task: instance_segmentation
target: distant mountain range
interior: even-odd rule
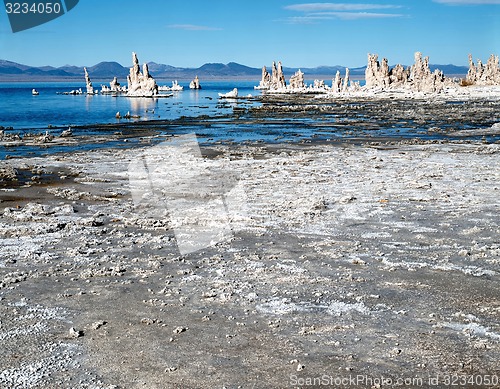
[[[207,63],[198,68],[183,68],[151,62],[148,64],[150,73],[157,79],[170,80],[192,80],[197,74],[200,79],[238,79],[259,80],[261,75],[261,68],[254,68],[232,62],[227,64],[217,63]],[[0,81],[43,81],[84,79],[84,68],[68,65],[57,68],[49,66],[37,67],[28,66],[5,60],[0,60]],[[92,80],[109,81],[115,76],[123,81],[129,73],[129,69],[116,62],[102,62],[87,69]],[[325,79],[333,78],[338,70],[343,75],[345,71],[345,66],[321,66],[313,68],[300,68],[305,74],[306,79],[321,77]],[[449,76],[465,75],[469,68],[465,66],[445,65],[430,65],[431,70],[438,68]],[[366,67],[350,68],[350,74],[358,78],[363,77]],[[284,67],[283,70],[286,76],[290,76],[299,69]],[[270,71],[270,65],[267,70]]]

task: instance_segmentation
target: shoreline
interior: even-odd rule
[[[403,91],[382,94],[322,95],[317,96],[282,94],[264,95],[247,100],[260,104],[252,107],[241,103],[233,107],[232,113],[213,115],[208,113],[195,116],[181,116],[175,119],[153,119],[114,123],[79,125],[71,126],[74,135],[66,138],[59,137],[67,126],[53,126],[31,130],[5,129],[0,142],[5,157],[21,156],[28,152],[40,155],[40,147],[46,155],[54,151],[70,151],[72,145],[90,150],[94,147],[126,147],[146,141],[196,131],[202,144],[277,143],[313,142],[322,143],[362,140],[379,141],[411,139],[421,139],[425,141],[482,141],[488,143],[498,142],[500,138],[500,94],[489,95],[490,88],[467,88],[468,95],[445,94],[437,95],[414,94],[412,99],[405,98]],[[9,154],[15,147],[21,150],[16,154]],[[46,131],[51,138],[46,140]]]

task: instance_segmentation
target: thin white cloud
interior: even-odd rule
[[[374,4],[358,4],[336,3],[304,3],[302,4],[296,4],[283,7],[288,10],[297,11],[307,12],[330,11],[361,11],[379,9],[385,9],[402,8],[398,5]]]
[[[300,16],[289,17],[285,19],[288,23],[297,24],[313,24],[321,21],[337,19],[346,20],[373,19],[390,18],[398,18],[406,16],[399,13],[395,13],[383,12],[387,10],[403,8],[399,5],[376,4],[370,3],[353,4],[343,3],[303,3],[285,6],[284,9],[291,11],[297,11],[304,14]],[[367,11],[375,11],[373,12],[365,12]]]
[[[358,12],[327,12],[329,13],[314,14],[303,16],[291,17],[287,19],[288,22],[294,24],[311,24],[319,21],[336,19],[347,20],[369,19],[390,18],[397,18],[405,16],[401,14],[378,13]]]
[[[451,5],[496,5],[500,5],[500,0],[433,0],[434,2]]]
[[[189,31],[216,31],[223,30],[220,28],[212,27],[199,25],[187,24],[172,24],[167,26],[169,28],[173,29],[177,29]]]

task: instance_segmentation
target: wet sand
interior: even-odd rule
[[[0,387],[79,388],[266,388],[307,387],[343,387],[336,383],[356,376],[358,387],[383,387],[390,380],[408,380],[406,387],[432,387],[429,380],[438,378],[440,388],[451,374],[477,383],[486,377],[499,377],[500,341],[500,243],[499,238],[500,144],[471,139],[465,141],[364,138],[360,142],[206,145],[200,148],[206,165],[235,175],[240,193],[238,208],[227,207],[230,238],[198,251],[181,255],[177,246],[175,230],[166,208],[164,217],[134,204],[128,183],[130,162],[153,155],[149,146],[68,153],[3,161],[25,175],[15,188],[4,183],[0,196],[0,343]],[[153,144],[172,138],[158,136]]]

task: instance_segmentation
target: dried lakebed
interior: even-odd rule
[[[500,144],[430,143],[392,142],[386,145],[266,145],[212,146],[202,148],[205,163],[210,169],[234,173],[241,195],[238,209],[227,209],[232,238],[196,252],[180,256],[169,216],[157,218],[145,208],[136,208],[130,194],[128,169],[131,161],[149,156],[153,148],[111,149],[8,160],[11,167],[47,178],[47,182],[2,191],[0,226],[0,387],[79,388],[237,388],[302,387],[314,377],[347,378],[351,376],[392,379],[442,377],[451,374],[471,376],[499,375],[500,350],[500,208]]]

